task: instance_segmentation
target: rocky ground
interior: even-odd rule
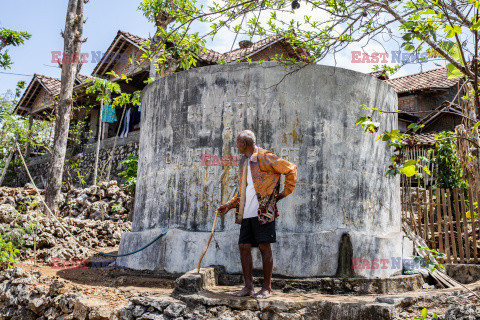
[[[30,184],[23,188],[0,188],[0,233],[7,242],[11,241],[20,251],[19,256],[20,260],[32,259],[52,265],[59,266],[78,263],[86,263],[86,259],[91,256],[92,252],[83,246],[96,249],[118,246],[122,234],[131,230],[131,222],[126,221],[128,213],[123,209],[112,211],[116,204],[121,208],[131,202],[131,198],[126,194],[124,189],[118,186],[114,180],[108,183],[103,183],[98,187],[91,187],[84,189],[75,189],[63,195],[61,209],[56,220],[52,215],[43,213],[41,199]],[[82,245],[81,245],[58,224],[57,219]]]
[[[4,237],[9,236],[24,247],[15,268],[0,271],[0,320],[48,319],[63,320],[76,319],[87,320],[212,319],[318,319],[318,310],[305,307],[295,310],[285,310],[270,308],[255,311],[242,309],[241,305],[216,305],[187,303],[172,292],[177,275],[155,272],[142,272],[115,268],[114,259],[102,257],[82,247],[60,228],[54,218],[44,215],[39,208],[39,198],[29,186],[25,188],[0,188],[0,234]],[[106,183],[99,187],[75,190],[65,194],[58,220],[85,245],[111,253],[117,252],[121,234],[131,230],[131,222],[127,221],[127,213],[112,212],[111,208],[118,202],[123,208],[131,200],[122,188],[113,183]],[[395,315],[393,319],[411,319],[421,316],[422,308],[427,308],[430,316],[435,312],[442,319],[454,320],[480,319],[480,303],[469,293],[459,289],[444,291],[433,290],[424,290],[418,294],[406,295],[392,303]],[[273,293],[283,299],[302,299],[302,295],[278,292]],[[335,299],[348,302],[353,298],[347,295],[337,295]],[[230,296],[238,287],[224,289],[223,294]],[[375,301],[376,296],[366,297]]]
[[[149,273],[133,275],[130,270],[106,269],[54,269],[44,266],[34,266],[29,262],[23,262],[13,269],[0,272],[0,319],[23,320],[38,319],[65,320],[69,319],[92,320],[162,320],[173,319],[180,320],[187,319],[258,320],[275,319],[319,319],[317,309],[305,307],[294,310],[287,310],[280,308],[262,308],[262,310],[245,310],[240,303],[235,305],[215,305],[186,303],[184,299],[172,293],[174,277]],[[480,309],[477,303],[464,291],[454,290],[447,292],[438,292],[426,293],[410,299],[404,299],[396,305],[393,319],[412,319],[420,316],[423,308],[428,308],[430,317],[434,311],[444,320],[461,320],[480,319]],[[352,296],[337,296],[335,300],[348,302],[352,300]],[[289,299],[288,295],[275,291],[274,295],[282,295],[282,299]],[[228,295],[239,287],[230,288]],[[297,294],[290,299],[302,299]],[[321,319],[339,319],[335,317],[325,318]]]
[[[108,182],[103,182],[98,186],[93,186],[86,188],[77,188],[61,194],[60,210],[57,214],[63,217],[72,217],[80,219],[123,221],[131,220],[130,214],[133,210],[133,200],[126,188],[117,185],[117,181],[112,181]],[[12,206],[22,214],[36,207],[42,207],[41,199],[37,194],[32,184],[26,184],[24,188],[20,188],[0,187],[0,204],[8,204]],[[40,190],[42,196],[45,190]]]

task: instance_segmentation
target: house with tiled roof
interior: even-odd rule
[[[146,39],[121,30],[119,30],[105,52],[92,52],[92,59],[99,60],[90,76],[108,79],[119,83],[123,92],[131,93],[137,90],[142,90],[146,85],[145,81],[149,78],[150,65],[147,59],[140,59],[144,52],[143,45]],[[280,54],[287,58],[302,60],[309,54],[300,48],[294,50],[292,46],[281,36],[266,38],[256,42],[252,42],[245,40],[239,42],[239,47],[231,51],[221,53],[208,49],[198,56],[196,67],[218,64],[223,60],[227,63],[243,62],[249,59],[253,61],[270,60],[276,55]],[[15,110],[17,114],[24,116],[31,115],[35,118],[41,118],[43,111],[53,110],[55,104],[54,99],[59,93],[61,80],[41,75],[35,75],[19,102]],[[84,83],[88,76],[78,75],[74,92],[82,104],[97,104],[91,111],[87,120],[90,124],[90,128],[95,136],[98,129],[98,121],[99,106],[94,97],[85,93],[85,89],[88,85]],[[105,135],[101,138],[107,138],[115,136],[120,123],[105,124]],[[132,79],[128,83],[107,74],[112,71],[119,75],[124,74]],[[116,110],[118,120],[121,116],[121,110]],[[138,126],[131,130],[139,130]]]
[[[443,67],[410,75],[384,80],[397,92],[398,96],[399,109],[403,112],[399,114],[399,129],[406,133],[409,123],[417,123],[426,125],[421,130],[422,133],[453,130],[455,126],[461,123],[461,110],[458,104],[460,98],[465,93],[456,95],[461,86],[461,80],[457,78],[455,79],[449,79],[447,75],[447,68]]]
[[[40,118],[42,113],[45,111],[51,110],[55,103],[55,97],[57,97],[60,92],[61,84],[60,79],[55,78],[35,73],[33,77],[16,106],[14,112],[23,116],[27,116],[31,114],[35,118]],[[90,77],[78,74],[75,80],[75,85],[81,85]]]
[[[400,113],[398,115],[398,127],[402,132],[411,133],[413,132],[407,128],[412,122],[423,126],[410,138],[402,141],[405,146],[404,155],[405,159],[417,159],[420,157],[429,157],[428,151],[435,142],[435,137],[439,132],[446,131],[454,131],[455,127],[462,123],[462,118],[461,98],[466,93],[461,90],[462,80],[457,78],[452,79],[447,77],[447,68],[443,67],[427,71],[400,77],[389,79],[382,79],[387,83],[397,92]],[[424,175],[424,185],[430,185],[435,183],[435,179],[421,169],[418,171]],[[416,179],[407,179],[402,175],[402,185],[417,185]],[[431,172],[433,170],[433,163],[426,164]]]

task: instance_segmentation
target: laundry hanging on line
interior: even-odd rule
[[[111,105],[103,105],[102,112],[102,122],[107,123],[113,123],[117,121],[116,112],[115,108]]]
[[[123,123],[122,122],[123,127],[121,131],[120,138],[124,138],[128,135],[130,123],[130,120],[131,108],[128,108],[125,112]]]

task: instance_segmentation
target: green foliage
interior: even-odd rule
[[[454,136],[454,132],[441,132],[434,137],[436,141],[432,149],[429,150],[429,156],[434,164],[433,176],[437,178],[437,186],[441,188],[446,188],[450,189],[457,188],[468,188],[467,181],[463,178],[463,174],[460,162],[456,153],[455,138],[448,138]]]
[[[115,203],[111,206],[112,213],[113,212],[124,212],[125,210],[126,209],[119,204]]]
[[[443,259],[447,257],[444,253],[441,253],[433,249],[426,247],[416,246],[420,249],[422,249],[429,252],[430,253],[423,257],[419,256],[414,256],[414,261],[420,264],[421,267],[428,268],[431,273],[435,270],[441,271],[446,269],[445,268],[442,264],[438,262],[439,259]],[[430,255],[434,257],[435,260],[431,259]]]
[[[439,319],[437,315],[434,313],[431,318],[428,315],[428,311],[425,307],[423,310],[422,308],[422,313],[421,317],[416,317],[412,319],[415,320],[434,320]]]
[[[121,161],[120,162],[120,163],[125,170],[118,174],[126,178],[125,184],[130,190],[133,194],[135,191],[136,184],[137,178],[138,160],[138,156],[136,151],[135,153],[128,155],[126,159]]]
[[[111,94],[121,94],[121,89],[119,84],[115,82],[110,81],[106,79],[96,78],[89,78],[84,82],[91,85],[87,87],[86,92],[88,94],[96,94],[96,100],[104,103],[102,104],[111,104],[112,102]]]
[[[15,246],[11,243],[13,242],[8,242],[2,237],[4,236],[0,236],[0,270],[3,270],[8,268],[12,268],[17,259],[17,255],[19,254],[19,249],[15,248]]]
[[[0,28],[0,51],[7,46],[18,46],[24,43],[24,41],[30,39],[31,35],[26,32],[20,32],[4,28]],[[2,53],[0,53],[0,68],[6,69],[11,67],[12,63],[10,55],[8,54],[8,50],[6,50]]]
[[[161,41],[153,41],[147,40],[142,43],[142,48],[144,52],[140,59],[143,60],[147,59],[154,62],[156,71],[159,72],[161,67],[165,70],[169,70],[174,72],[177,67],[183,70],[187,70],[193,66],[196,66],[198,58],[201,53],[206,52],[205,43],[205,39],[199,36],[199,32],[191,32],[190,28],[193,21],[197,20],[205,22],[206,20],[198,16],[201,12],[202,5],[198,7],[195,0],[174,0],[170,1],[162,0],[144,0],[138,5],[138,10],[142,11],[149,22],[156,24],[158,19],[159,11],[175,19],[166,28],[158,27],[154,39],[158,39]],[[141,60],[136,64],[141,65]]]
[[[14,144],[15,138],[23,153],[26,150],[27,142],[29,142],[31,152],[44,153],[53,140],[54,124],[47,119],[41,120],[33,120],[31,129],[29,131],[29,119],[21,117],[13,113],[14,109],[23,89],[25,88],[25,81],[18,81],[15,93],[8,91],[2,96],[0,96],[0,170],[3,170],[6,159]],[[18,169],[21,164],[20,161],[14,162],[10,162],[10,168],[14,170]]]

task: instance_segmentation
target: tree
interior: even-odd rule
[[[54,212],[58,209],[64,165],[73,100],[72,96],[74,83],[76,77],[79,71],[78,66],[78,57],[81,50],[81,44],[87,40],[82,38],[84,21],[83,16],[84,3],[88,3],[88,0],[69,0],[66,18],[65,31],[62,35],[64,39],[64,55],[69,59],[64,59],[62,63],[61,88],[58,105],[56,107],[56,120],[54,141],[45,195],[45,201],[47,206]]]
[[[0,28],[0,68],[6,69],[11,67],[12,63],[11,59],[8,53],[8,50],[2,53],[1,52],[5,47],[10,46],[18,46],[24,43],[24,41],[30,39],[31,35],[26,32],[19,32],[4,28]]]
[[[468,141],[465,150],[478,145],[478,133],[476,124],[480,113],[480,108],[478,80],[478,49],[480,21],[479,16],[480,0],[409,0],[405,1],[351,0],[307,0],[303,1],[263,0],[226,0],[206,6],[198,4],[195,0],[144,0],[139,7],[152,22],[157,15],[166,13],[175,18],[169,31],[159,28],[162,40],[167,40],[175,33],[186,34],[195,22],[207,22],[210,28],[203,35],[195,34],[200,40],[210,35],[212,39],[222,30],[229,30],[239,34],[265,36],[282,36],[296,50],[300,46],[310,54],[302,59],[315,64],[330,54],[335,54],[353,43],[363,41],[368,43],[373,40],[383,46],[377,37],[382,36],[382,42],[386,38],[392,41],[401,41],[399,47],[409,52],[415,57],[425,48],[432,57],[440,57],[448,62],[447,67],[449,77],[463,78],[462,90],[470,93],[464,98],[472,104],[465,123],[467,134],[457,141]],[[395,156],[390,173],[410,172],[419,164]],[[398,132],[385,132],[379,137],[394,146],[400,148],[402,138],[407,139],[408,135],[401,136]],[[375,132],[379,129],[371,117],[363,117],[356,123],[364,125],[369,132]],[[468,161],[478,161],[478,149],[476,154],[461,162],[464,169],[470,165]],[[278,55],[272,59],[287,64],[298,62]],[[375,69],[382,69],[390,73],[396,71],[400,66],[393,67],[376,65]],[[299,15],[291,15],[301,6],[308,7]],[[466,174],[470,181],[479,180],[477,172],[475,176]],[[470,185],[480,185],[480,183],[470,183]],[[402,161],[401,165],[394,160]]]
[[[142,11],[147,20],[155,24],[156,31],[153,37],[142,44],[142,47],[145,51],[141,58],[137,63],[139,66],[147,58],[150,62],[150,81],[154,80],[172,73],[179,69],[186,70],[195,65],[199,54],[206,50],[205,45],[205,40],[199,37],[199,32],[190,33],[190,27],[194,20],[191,20],[191,15],[199,12],[195,5],[195,1],[185,0],[177,0],[173,1],[163,0],[143,0],[137,8]]]
[[[51,132],[53,132],[51,122],[43,120],[35,120],[30,126],[30,121],[17,115],[13,112],[15,108],[17,101],[21,94],[21,90],[25,88],[25,81],[18,81],[15,93],[8,91],[4,96],[0,98],[0,183],[1,186],[12,159],[16,153],[15,147],[17,142],[22,152],[26,152],[28,144],[32,150],[39,151],[50,150],[46,147],[52,144]],[[13,172],[17,167],[17,163],[13,160]]]

